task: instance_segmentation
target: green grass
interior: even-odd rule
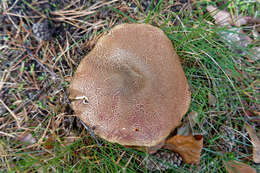
[[[189,112],[197,111],[199,124],[195,129],[204,135],[204,145],[199,166],[187,165],[181,168],[173,168],[168,172],[191,172],[191,170],[201,172],[226,172],[223,162],[227,160],[241,160],[251,156],[251,145],[246,133],[244,125],[247,121],[244,110],[249,110],[251,105],[259,104],[256,88],[253,84],[258,80],[256,62],[251,62],[239,54],[228,48],[227,43],[219,35],[220,31],[226,31],[228,28],[220,28],[210,24],[209,21],[214,22],[208,13],[201,14],[199,9],[192,11],[190,15],[184,12],[177,13],[169,12],[165,13],[162,0],[155,8],[150,7],[148,14],[143,14],[140,10],[136,19],[132,18],[127,14],[112,6],[107,7],[119,16],[117,20],[126,22],[149,23],[161,28],[172,42],[180,58],[192,92],[192,100]],[[42,96],[31,102],[38,106],[36,113],[40,118],[36,120],[29,118],[26,122],[34,137],[38,139],[47,131],[44,141],[48,140],[48,136],[55,133],[55,140],[51,140],[51,149],[46,148],[46,142],[27,149],[28,145],[8,137],[0,138],[0,172],[7,172],[121,172],[150,172],[140,167],[138,161],[140,154],[145,157],[146,153],[103,141],[103,146],[97,145],[92,137],[83,128],[75,129],[68,124],[75,123],[75,118],[67,114],[63,104],[59,102],[60,98],[67,100],[62,92],[67,93],[68,82],[65,78],[72,75],[82,56],[72,52],[82,48],[85,41],[93,39],[95,34],[86,33],[81,39],[71,41],[66,52],[75,55],[75,65],[66,59],[67,54],[59,52],[55,61],[57,65],[53,70],[62,80],[53,84],[47,79],[49,75],[47,72],[42,74],[35,71],[35,63],[28,68],[20,65],[19,72],[28,71],[31,75],[35,74],[36,80],[41,87],[46,82],[54,93],[49,99],[50,103],[57,104],[57,108],[53,109],[44,98],[47,94],[42,92]],[[219,149],[221,134],[218,129],[223,125],[236,129],[235,149],[240,152],[233,151],[227,154]],[[232,11],[238,10],[244,14],[251,15],[256,3],[240,3],[234,1],[226,5]],[[30,83],[17,80],[18,86],[10,91],[10,102],[8,106],[14,111],[17,106],[12,96],[25,92]],[[81,137],[68,145],[65,138],[72,134],[67,131],[72,131],[74,136]],[[9,134],[23,132],[23,128],[12,131],[13,126],[6,125],[6,130]],[[209,105],[208,98],[209,93],[216,98],[215,106]],[[56,128],[52,128],[54,122],[61,118],[62,122]],[[67,68],[63,63],[65,58],[67,64],[71,63],[72,69]],[[258,168],[253,162],[245,161],[253,167]],[[42,51],[47,51],[48,47],[42,47]],[[105,30],[100,30],[96,34],[101,34]],[[9,74],[14,78],[18,74]],[[51,67],[51,62],[48,62],[47,67]],[[62,89],[60,93],[54,88]],[[178,25],[171,24],[176,20]],[[27,100],[22,96],[21,100]],[[10,116],[7,112],[4,116]],[[62,87],[59,86],[62,81]],[[247,11],[244,6],[248,7]],[[103,28],[106,30],[111,28]]]

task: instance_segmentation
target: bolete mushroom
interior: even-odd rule
[[[163,32],[159,28],[146,24],[122,24],[113,28],[108,34],[101,37],[92,51],[82,60],[75,73],[70,86],[70,97],[73,99],[72,106],[77,116],[90,127],[94,127],[95,134],[108,141],[114,143],[118,143],[125,146],[150,147],[154,147],[163,143],[168,135],[179,125],[190,104],[190,93],[187,81],[179,59],[175,51],[171,42]]]

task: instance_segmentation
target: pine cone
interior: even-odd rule
[[[230,127],[223,125],[219,128],[219,130],[221,137],[219,140],[219,144],[221,145],[222,150],[224,150],[226,152],[232,152],[232,151],[235,146],[235,141],[236,137],[234,129]]]
[[[154,154],[146,156],[143,160],[141,164],[142,167],[146,167],[149,171],[165,171],[165,170],[173,168],[173,169],[182,165],[183,163],[183,161],[180,155],[177,153],[172,152],[168,150],[162,150],[158,151]]]

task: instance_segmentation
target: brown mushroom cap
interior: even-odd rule
[[[80,119],[88,125],[94,128],[97,135],[111,142],[129,146],[144,146],[149,147],[154,146],[164,141],[167,136],[179,125],[190,104],[190,93],[186,78],[180,62],[171,42],[161,30],[148,24],[122,24],[115,27],[106,35],[100,38],[95,47],[81,62],[76,71],[71,84],[70,89],[71,98],[74,99],[72,105],[75,112]]]

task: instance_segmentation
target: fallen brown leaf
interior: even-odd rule
[[[200,156],[203,145],[203,139],[202,135],[198,135],[192,136],[193,135],[186,136],[180,135],[176,135],[166,141],[166,143],[165,148],[166,148],[175,152],[179,153],[182,157],[185,163],[193,164],[198,164],[200,160]]]
[[[253,20],[252,17],[244,16],[232,16],[226,11],[221,10],[211,5],[207,7],[208,12],[209,11],[211,16],[215,19],[215,24],[221,26],[228,26],[228,29],[224,31],[220,31],[219,34],[223,40],[227,41],[231,46],[229,46],[229,49],[231,49],[235,51],[235,52],[243,55],[247,55],[250,60],[255,61],[259,60],[259,55],[260,49],[257,47],[250,49],[249,52],[250,53],[248,56],[248,52],[245,51],[240,48],[245,48],[254,41],[246,34],[245,34],[241,28],[236,28],[242,25],[248,24],[249,23]],[[235,25],[236,27],[231,26],[231,25]]]
[[[253,148],[253,161],[256,163],[260,163],[260,141],[257,135],[255,129],[254,131],[253,127],[247,124],[246,127],[247,132],[248,132],[251,139],[251,141]]]
[[[209,105],[214,107],[216,104],[216,97],[212,94],[209,92],[208,95],[208,103]]]
[[[251,21],[251,17],[243,16],[237,16],[234,20],[231,16],[227,11],[220,10],[215,7],[211,5],[209,6],[207,6],[207,10],[210,12],[211,16],[215,19],[215,23],[218,25],[222,26],[229,25],[234,25],[240,27],[238,26],[244,25],[250,22]]]
[[[256,170],[248,165],[241,162],[235,161],[229,161],[224,163],[225,167],[229,173],[256,173]]]
[[[253,111],[254,114],[258,116],[260,116],[260,112],[258,111]]]
[[[228,25],[233,22],[232,21],[231,17],[229,13],[225,11],[219,10],[215,7],[211,5],[206,8],[209,12],[210,12],[212,17],[215,19],[215,23],[222,26],[227,25]]]
[[[55,138],[53,137],[55,137],[52,133],[47,139],[44,144],[45,149],[48,149],[49,150],[54,148]]]
[[[189,113],[183,120],[183,122],[181,126],[177,128],[177,133],[178,135],[189,136],[192,132],[193,134],[193,130],[194,126],[198,123],[198,113],[195,111],[193,111]]]
[[[249,60],[252,60],[254,62],[259,60],[260,58],[260,47],[255,47],[249,50],[250,55],[247,57],[251,59]]]
[[[189,113],[187,117],[189,121],[190,127],[193,128],[198,122],[198,113],[195,111],[193,111]]]
[[[34,138],[30,132],[25,132],[23,133],[16,138],[18,141],[25,143],[33,144],[36,143],[36,139]]]
[[[185,119],[181,126],[177,128],[177,135],[189,136],[192,132],[191,129],[189,122],[190,121],[185,121]]]

